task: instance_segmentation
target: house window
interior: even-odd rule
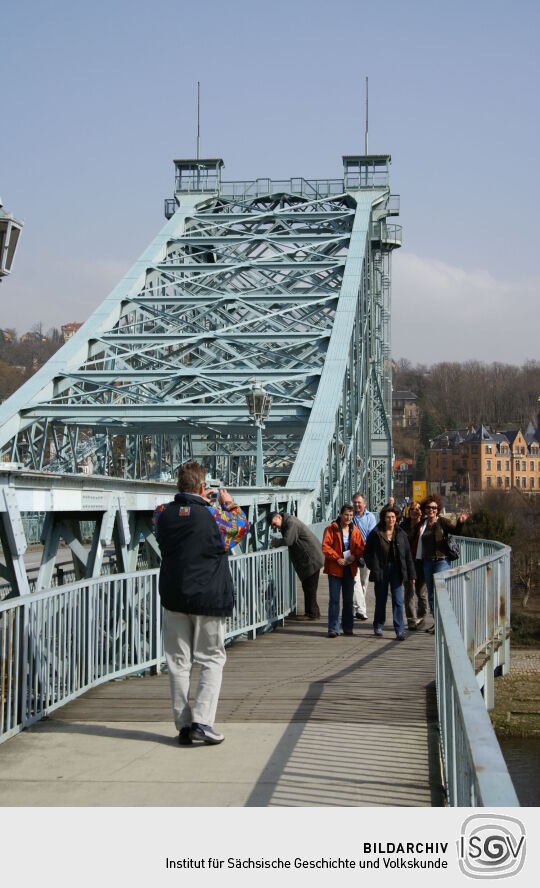
[[[488,476],[486,479],[486,485],[488,488],[492,486],[492,481],[491,477]]]
[[[506,471],[510,471],[510,461],[508,460],[506,461],[505,462],[505,467]]]
[[[485,452],[491,454],[492,452],[492,445],[486,445],[485,450]]]
[[[490,471],[491,469],[491,459],[487,459],[486,462],[486,470]]]
[[[516,487],[519,488],[520,486],[520,478],[518,477],[516,477]]]
[[[478,445],[472,445],[472,453],[478,453]]]
[[[502,478],[501,476],[497,476],[497,487],[502,487]]]
[[[505,480],[505,487],[508,488],[510,487],[510,480],[506,475]]]
[[[530,488],[534,488],[535,486],[535,481],[534,477],[530,477]]]
[[[475,469],[477,468],[477,459],[473,459],[472,462],[472,468]]]
[[[530,471],[534,471],[535,466],[534,461],[535,460],[531,460],[530,463]]]

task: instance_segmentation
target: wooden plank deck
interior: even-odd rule
[[[285,626],[255,640],[239,640],[229,648],[216,724],[226,733],[226,742],[189,759],[189,770],[176,764],[174,776],[156,776],[161,766],[155,757],[147,774],[140,766],[141,740],[152,740],[156,756],[181,755],[186,751],[175,746],[167,675],[136,677],[99,686],[8,744],[10,756],[16,757],[15,746],[22,741],[28,756],[40,736],[53,744],[52,733],[66,742],[94,743],[91,768],[101,757],[98,746],[115,738],[130,746],[108,748],[107,755],[123,755],[120,768],[100,766],[93,776],[81,774],[74,765],[83,801],[77,799],[64,782],[62,791],[43,787],[43,796],[27,783],[25,792],[15,783],[24,761],[5,771],[6,804],[118,804],[298,806],[369,805],[438,806],[444,803],[440,776],[435,698],[433,637],[423,631],[408,633],[405,642],[396,643],[390,622],[383,639],[374,637],[371,623],[355,621],[355,636],[327,639],[325,618],[315,623],[287,620]],[[321,576],[319,601],[324,614],[327,607],[327,580]],[[138,761],[136,777],[118,777],[129,772],[131,758]],[[368,596],[368,614],[373,614],[373,593]],[[83,755],[70,747],[70,756]]]

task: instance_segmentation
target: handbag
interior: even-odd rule
[[[444,543],[446,551],[446,557],[449,562],[452,562],[458,560],[460,555],[460,548],[459,544],[456,539],[452,534],[448,533],[449,534],[445,534]]]

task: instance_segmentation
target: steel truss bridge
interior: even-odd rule
[[[342,179],[222,182],[222,159],[175,160],[175,198],[165,201],[166,224],[139,259],[77,333],[0,408],[0,454],[3,465],[17,471],[1,483],[3,565],[0,572],[18,592],[26,591],[22,558],[26,546],[24,512],[45,514],[43,564],[37,588],[47,588],[60,538],[71,546],[81,576],[99,576],[102,546],[114,539],[122,569],[131,570],[140,534],[155,552],[148,512],[150,499],[172,495],[156,483],[174,479],[178,465],[190,458],[201,460],[249,509],[254,526],[250,549],[264,541],[264,516],[270,506],[286,507],[310,523],[329,519],[356,489],[365,491],[371,508],[378,508],[390,493],[392,464],[390,330],[391,252],[401,244],[401,227],[387,222],[399,212],[399,200],[389,192],[390,155],[344,156]],[[257,429],[249,414],[246,396],[256,382],[273,397],[264,432],[264,488],[255,487]],[[83,520],[95,522],[90,556],[83,555],[80,526]],[[16,488],[24,485],[26,503],[18,502]]]
[[[400,209],[389,187],[390,155],[344,156],[343,179],[223,182],[221,159],[175,160],[175,197],[165,200],[166,225],[128,273],[70,341],[0,408],[0,722],[0,742],[102,681],[159,666],[163,657],[157,584],[159,552],[150,517],[156,505],[173,497],[176,468],[188,458],[201,459],[247,511],[251,526],[247,550],[230,563],[238,598],[227,636],[258,632],[282,620],[296,605],[296,588],[286,550],[268,550],[267,511],[277,508],[296,513],[318,532],[355,490],[363,489],[373,510],[386,500],[391,488],[390,278],[392,250],[401,245],[401,227],[387,223]],[[463,539],[461,565],[437,577],[435,631],[439,724],[445,779],[451,805],[514,805],[518,803],[484,706],[492,707],[494,669],[509,670],[510,551],[496,543]],[[273,397],[264,433],[264,485],[256,485],[260,435],[250,415],[246,396],[257,382]],[[72,583],[53,589],[61,541],[69,547]],[[43,543],[36,575],[30,583],[25,556],[30,541]],[[115,547],[114,576],[107,576],[106,547]]]

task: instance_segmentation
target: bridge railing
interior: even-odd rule
[[[505,673],[509,668],[510,588],[510,548],[490,541],[460,538],[461,553],[459,566],[435,576],[435,622],[437,699],[443,768],[450,806],[519,806],[518,800],[487,711],[493,704],[494,670],[500,666]]]
[[[0,743],[101,682],[160,667],[164,659],[161,630],[161,612],[158,590],[158,568],[130,574],[104,576],[16,598],[0,603]],[[227,626],[227,640],[247,632],[254,638],[258,632],[277,623],[296,607],[296,584],[291,582],[291,570],[287,548],[235,556],[230,560],[236,596],[234,613]]]

